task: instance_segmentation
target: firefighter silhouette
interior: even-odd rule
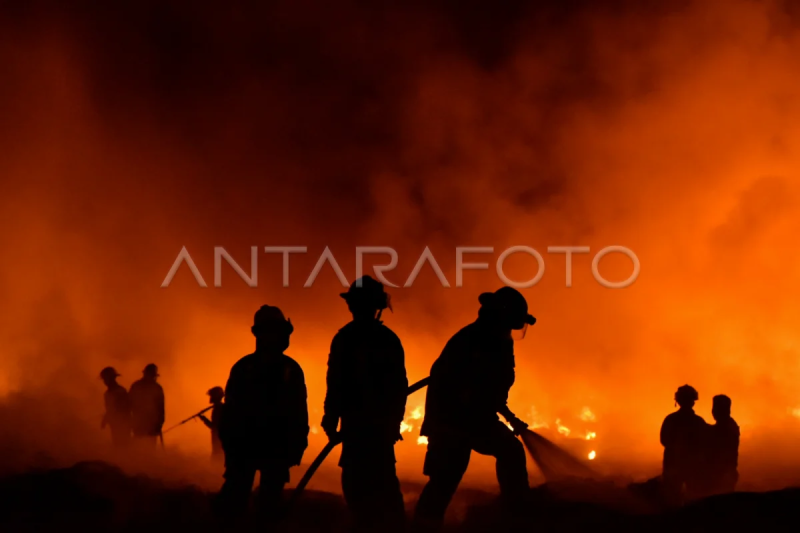
[[[725,395],[718,395],[713,397],[712,415],[715,420],[715,424],[708,427],[707,436],[707,457],[709,486],[712,493],[725,493],[734,491],[738,480],[738,453],[740,437],[740,430],[738,425],[731,416],[731,399]]]
[[[508,393],[515,380],[514,342],[512,334],[515,330],[523,337],[527,326],[535,323],[524,297],[513,288],[505,287],[493,293],[482,293],[479,298],[480,308],[477,320],[459,331],[448,342],[432,368],[426,397],[425,416],[420,434],[429,438],[423,473],[430,478],[419,498],[414,519],[418,525],[437,529],[443,522],[446,510],[468,466],[472,450],[496,458],[496,472],[503,499],[514,512],[522,509],[529,492],[525,450],[515,435],[528,427],[507,406]],[[513,426],[513,431],[500,421],[498,412]]]
[[[224,405],[222,401],[224,397],[224,388],[216,386],[210,389],[207,393],[209,397],[209,401],[213,406],[211,410],[210,418],[202,414],[198,415],[202,421],[211,431],[212,460],[224,460],[224,454],[221,442],[219,436],[219,427],[223,413]]]
[[[100,376],[107,388],[104,396],[105,412],[101,424],[101,429],[109,426],[113,445],[118,447],[125,446],[130,441],[131,431],[130,403],[127,390],[117,382],[118,372],[112,367],[106,367],[101,371]]]
[[[404,352],[400,339],[379,319],[383,310],[389,307],[389,299],[381,283],[366,275],[353,283],[347,292],[340,295],[346,302],[353,319],[333,337],[328,361],[327,386],[322,427],[331,440],[343,442],[340,462],[343,493],[357,531],[399,531],[405,526],[404,502],[396,472],[395,443],[401,439],[400,428],[404,416],[408,383],[404,361]]]
[[[706,483],[704,463],[704,446],[708,428],[703,418],[696,414],[693,408],[698,398],[698,392],[688,384],[679,387],[674,397],[679,409],[667,416],[663,422],[660,433],[660,441],[664,448],[662,480],[666,502],[671,506],[681,506],[686,500],[697,497]]]
[[[258,508],[261,519],[272,520],[277,518],[284,486],[289,480],[290,467],[299,465],[308,444],[308,426],[307,393],[303,371],[298,363],[283,353],[289,347],[293,326],[278,307],[264,305],[256,312],[251,330],[256,340],[255,352],[242,358],[232,367],[225,391],[224,413],[220,421],[219,435],[225,455],[225,480],[219,495],[219,509],[227,518],[236,519],[246,512],[256,473],[260,472],[260,483],[258,491]]]
[[[156,381],[159,376],[157,365],[149,364],[143,369],[143,377],[132,384],[129,393],[133,434],[137,439],[151,441],[154,445],[161,434],[165,418],[165,403],[163,387]]]

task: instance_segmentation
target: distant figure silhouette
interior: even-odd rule
[[[731,399],[724,395],[718,395],[713,398],[712,415],[716,422],[714,425],[709,426],[707,434],[709,480],[712,493],[722,493],[733,492],[738,481],[738,452],[740,436],[739,426],[731,416]]]
[[[142,378],[131,385],[129,395],[131,406],[132,427],[134,436],[138,439],[152,441],[154,446],[161,433],[165,419],[165,404],[163,387],[156,381],[159,376],[157,365],[150,363],[144,369]]]
[[[451,338],[432,367],[421,434],[430,439],[423,472],[430,479],[421,493],[414,518],[418,525],[438,529],[443,522],[446,510],[468,466],[472,451],[495,457],[497,476],[503,498],[512,510],[520,510],[525,503],[529,490],[525,450],[515,435],[528,426],[514,415],[507,406],[508,393],[515,381],[515,367],[513,330],[524,330],[535,321],[522,294],[509,286],[492,293],[480,294],[479,301],[481,305],[476,321],[462,329]],[[498,419],[498,412],[514,427],[514,433]]]
[[[347,292],[340,295],[346,302],[353,318],[333,337],[328,361],[327,386],[322,427],[332,441],[342,440],[342,451],[339,465],[342,469],[342,488],[356,531],[399,531],[405,526],[404,502],[396,472],[395,442],[401,440],[400,427],[404,417],[408,384],[404,361],[404,352],[400,339],[379,319],[383,310],[390,307],[383,285],[369,276],[364,276],[353,283]]]
[[[131,431],[131,426],[130,405],[128,393],[124,387],[117,383],[117,378],[120,374],[112,367],[106,367],[101,371],[100,376],[107,388],[104,396],[105,412],[101,424],[101,430],[109,425],[111,431],[112,443],[116,446],[125,446],[130,441]]]
[[[207,393],[209,397],[209,401],[213,406],[211,412],[210,419],[201,413],[199,417],[203,422],[211,431],[212,460],[224,460],[224,454],[221,442],[219,436],[219,428],[221,419],[223,415],[223,411],[224,405],[222,401],[224,397],[224,388],[216,386],[210,389]]]
[[[688,384],[678,388],[674,398],[679,410],[667,416],[662,425],[660,433],[660,441],[664,448],[662,481],[668,505],[681,506],[686,500],[697,496],[706,481],[703,477],[705,471],[702,467],[704,438],[707,431],[707,425],[703,418],[694,413],[693,407],[698,398],[698,392]]]
[[[246,512],[256,472],[260,472],[260,483],[258,493],[258,507],[261,518],[270,521],[276,519],[284,486],[290,479],[289,468],[300,464],[308,442],[309,429],[307,403],[307,391],[303,372],[299,364],[283,353],[288,348],[294,327],[279,308],[265,305],[256,312],[251,330],[256,340],[255,352],[242,358],[232,367],[225,391],[224,413],[220,421],[219,434],[225,454],[225,481],[220,492],[220,509],[228,519],[236,519]]]

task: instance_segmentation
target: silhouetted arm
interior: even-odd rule
[[[137,407],[139,403],[138,392],[139,389],[138,382],[134,382],[129,389],[127,397],[131,412],[131,415]]]
[[[517,418],[516,416],[510,409],[507,405],[505,405],[497,412],[504,418],[508,421],[511,422],[512,420]]]
[[[309,422],[307,400],[307,389],[304,376],[302,369],[299,365],[295,364],[292,374],[292,380],[291,389],[292,397],[291,401],[292,405],[292,425],[294,428],[295,435],[293,440],[296,446],[293,459],[292,464],[300,464],[304,452],[308,446]]]
[[[224,390],[225,394],[225,401],[224,408],[219,421],[218,432],[220,440],[224,447],[231,434],[231,426],[234,425],[232,421],[236,415],[236,411],[240,403],[239,371],[236,363],[232,368]]]
[[[213,425],[212,421],[208,419],[208,418],[201,414],[202,415],[197,415],[207,428],[212,429],[213,429]]]
[[[158,425],[157,423],[159,429],[163,427],[165,420],[165,398],[163,389],[160,385],[158,388],[158,395],[157,399],[158,403]]]
[[[504,417],[507,421],[512,422],[517,418],[507,405],[509,393],[511,388],[515,382],[515,360],[513,352],[513,344],[509,343],[503,343],[501,353],[499,355],[500,360],[499,362],[500,366],[497,378],[498,382],[494,384],[496,396],[495,399],[497,412]]]
[[[394,348],[390,357],[391,368],[390,369],[390,384],[392,392],[391,397],[394,401],[392,407],[392,419],[399,427],[404,418],[407,401],[407,396],[408,382],[405,364],[404,350],[400,340],[394,335]]]
[[[341,415],[342,401],[342,355],[340,352],[340,344],[338,334],[332,341],[328,362],[328,367],[326,377],[327,388],[326,395],[324,402],[324,414],[321,425],[326,434],[330,437],[336,433]]]
[[[660,431],[660,441],[661,445],[665,447],[668,445],[669,437],[669,418],[665,418]]]
[[[292,402],[293,406],[294,417],[299,436],[307,438],[309,431],[309,422],[307,400],[307,389],[303,372],[300,366],[296,364],[293,374],[292,392],[293,398]]]
[[[108,422],[108,417],[111,406],[110,394],[107,390],[104,394],[104,403],[105,411],[102,417],[101,422],[101,429],[105,428]]]
[[[129,392],[122,387],[120,393],[121,398],[122,408],[124,416],[129,417],[131,414],[132,407],[131,400]]]

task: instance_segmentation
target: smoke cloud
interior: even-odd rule
[[[6,416],[30,421],[5,430],[63,460],[101,453],[102,385],[96,376],[103,365],[115,365],[128,386],[148,362],[158,363],[167,395],[168,425],[204,407],[207,388],[224,384],[230,366],[254,347],[248,326],[260,304],[279,305],[296,326],[289,353],[305,368],[312,420],[321,418],[327,348],[334,333],[349,319],[335,272],[326,265],[311,288],[301,287],[327,246],[352,282],[356,246],[391,246],[399,252],[398,267],[389,273],[394,310],[384,318],[405,343],[409,380],[423,379],[448,337],[477,316],[477,294],[501,286],[493,265],[501,251],[516,244],[533,247],[545,256],[545,272],[539,284],[523,291],[538,322],[517,346],[517,381],[509,403],[519,416],[569,428],[573,437],[596,431],[597,465],[642,476],[659,468],[658,428],[677,387],[688,382],[701,391],[697,411],[709,421],[712,395],[728,393],[742,431],[742,480],[780,482],[767,462],[794,464],[790,444],[797,436],[800,379],[795,235],[800,231],[798,180],[798,13],[792,2],[712,0],[670,3],[670,9],[648,10],[636,2],[511,3],[494,11],[472,2],[375,4],[304,2],[245,3],[226,7],[143,2],[66,9],[49,1],[9,2],[0,18],[0,184],[2,322],[0,376]],[[250,246],[307,246],[309,253],[291,255],[290,287],[283,288],[280,254],[259,254],[258,288],[250,288],[224,263],[222,288],[213,288],[214,246],[222,246],[249,272]],[[632,248],[642,264],[634,285],[618,290],[601,287],[590,274],[593,255],[610,244]],[[455,287],[456,246],[494,246],[494,254],[467,258],[490,263],[490,269],[465,271],[463,288]],[[205,429],[191,424],[169,435],[170,444],[188,454],[207,454]],[[201,289],[184,264],[167,289],[161,283],[184,245],[210,286]],[[427,246],[452,285],[445,289],[427,265],[411,288],[401,287]],[[405,474],[419,477],[423,447],[406,438],[399,452]],[[535,277],[536,260],[519,253],[506,261],[506,273],[517,281]],[[626,257],[611,253],[599,265],[606,278],[623,281],[633,268]],[[592,252],[573,256],[573,286],[567,289],[564,255],[546,254],[547,246],[589,246]],[[492,474],[479,460],[475,482]],[[35,410],[17,399],[22,395],[41,403]],[[410,398],[409,410],[424,402],[421,394]],[[596,420],[580,419],[588,406]],[[309,454],[323,445],[318,435]]]

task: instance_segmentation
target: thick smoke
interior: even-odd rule
[[[294,2],[209,7],[140,2],[66,10],[48,2],[10,3],[0,19],[0,91],[3,248],[0,389],[11,396],[4,412],[26,410],[18,395],[66,412],[58,418],[44,407],[31,408],[37,420],[13,430],[52,455],[67,458],[101,453],[96,432],[102,389],[96,374],[108,363],[118,367],[127,386],[148,362],[158,362],[167,392],[168,424],[203,408],[205,389],[224,382],[231,364],[253,348],[248,328],[254,310],[265,302],[281,306],[297,327],[290,352],[306,370],[313,419],[320,417],[328,342],[349,316],[337,296],[342,287],[328,265],[311,288],[301,287],[327,245],[352,282],[356,246],[392,246],[400,253],[397,269],[388,273],[395,311],[385,318],[405,342],[410,380],[422,379],[447,338],[476,315],[478,293],[501,286],[492,264],[507,246],[531,245],[545,256],[542,282],[524,291],[539,321],[517,347],[518,381],[509,402],[518,415],[572,428],[573,436],[597,431],[598,466],[640,474],[653,471],[659,461],[658,429],[676,387],[689,381],[701,392],[698,412],[709,420],[711,395],[727,392],[743,432],[741,469],[746,479],[768,471],[762,451],[771,445],[773,462],[790,461],[790,439],[797,437],[798,366],[796,250],[790,245],[800,226],[797,215],[798,31],[791,2],[719,1],[671,3],[671,10],[646,11],[636,2],[563,2],[554,8],[513,3],[490,13],[476,2],[396,6]],[[248,271],[250,246],[308,246],[308,253],[291,256],[290,288],[282,288],[280,255],[259,254],[259,286],[250,289],[226,264],[221,288],[213,288],[213,246],[223,246]],[[630,247],[641,261],[641,277],[627,289],[609,290],[592,279],[591,256],[608,244]],[[493,246],[487,271],[465,271],[463,288],[455,287],[455,246]],[[184,264],[169,288],[159,287],[182,246],[189,250],[210,287],[199,288]],[[401,287],[427,245],[452,285],[444,289],[427,265],[411,288]],[[193,424],[169,436],[185,451],[205,453],[205,431]],[[593,252],[573,258],[573,286],[566,289],[564,255],[546,254],[547,246],[589,246]],[[506,262],[508,276],[522,280],[536,275],[536,261],[519,254]],[[623,280],[632,270],[627,258],[609,255],[600,266],[608,279]],[[418,475],[422,448],[407,438],[400,453],[409,475]],[[53,440],[49,434],[70,432],[52,420],[73,420],[74,438]],[[586,406],[597,416],[592,423],[579,419]]]

